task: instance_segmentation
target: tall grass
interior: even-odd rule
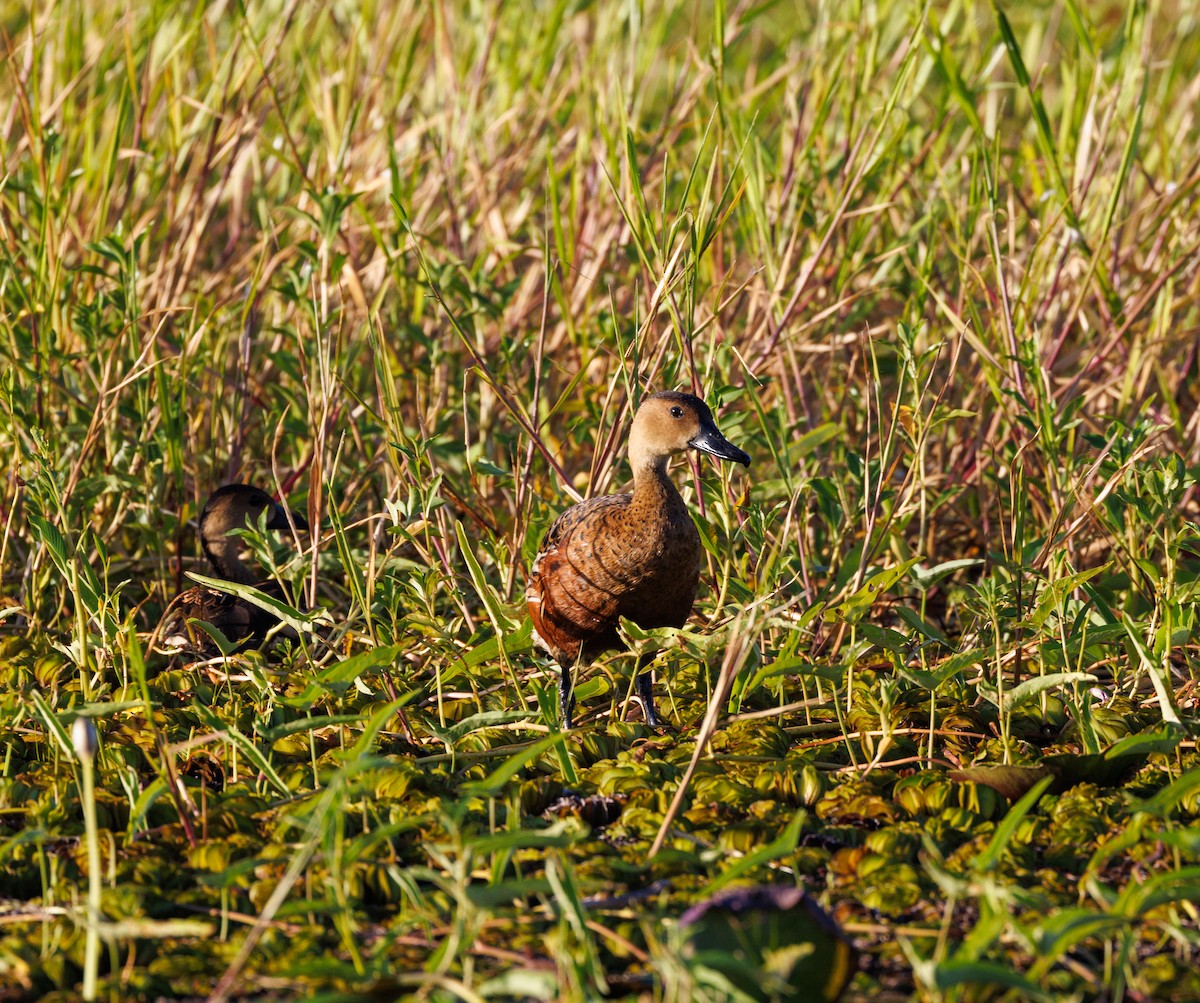
[[[956,801],[957,820],[928,825],[923,852],[899,808],[907,772],[977,759],[1027,763],[1051,743],[1088,753],[1162,719],[1195,725],[1195,519],[1200,30],[1188,3],[815,3],[401,3],[57,5],[5,9],[0,123],[0,609],[3,657],[0,865],[34,911],[0,956],[30,992],[78,984],[83,935],[52,910],[84,886],[53,841],[82,831],[73,776],[47,739],[46,713],[95,721],[100,822],[115,842],[102,907],[108,921],[198,911],[219,919],[220,938],[193,944],[195,985],[157,973],[127,927],[128,967],[105,975],[110,993],[241,991],[253,973],[286,972],[300,950],[330,957],[288,986],[390,984],[442,998],[560,990],[580,998],[669,948],[656,927],[741,855],[774,846],[743,878],[810,880],[866,945],[883,918],[906,929],[904,953],[884,934],[858,989],[985,999],[987,975],[1006,965],[1026,973],[1017,990],[1154,993],[1194,963],[1193,843],[1169,833],[1195,815],[1192,746],[1138,781],[1138,798],[1184,783],[1136,832],[1165,833],[1174,859],[1155,863],[1159,913],[1098,855],[1041,894],[1035,854],[1135,830],[1124,791],[1046,844],[1035,807]],[[621,487],[624,433],[641,394],[689,388],[718,404],[721,430],[755,457],[747,475],[693,462],[678,472],[708,555],[695,623],[676,636],[650,636],[674,740],[617,721],[629,689],[630,656],[602,659],[578,688],[586,728],[565,739],[551,733],[554,669],[531,651],[520,596],[541,534],[570,501]],[[284,494],[324,531],[308,552],[279,548],[270,564],[330,620],[277,665],[245,655],[212,672],[143,660],[140,643],[195,567],[194,520],[209,491],[236,479]],[[629,796],[613,847],[536,816],[564,788]],[[890,884],[837,877],[864,846],[844,817],[888,822],[869,850],[889,862]],[[670,878],[674,889],[597,919],[589,900]],[[830,788],[803,799],[767,762],[827,773]],[[1033,919],[1037,912],[1094,924],[1083,946]],[[693,741],[717,688],[731,690],[695,763]],[[1175,969],[1142,963],[1156,936],[1176,945]],[[775,841],[805,804],[811,845]],[[140,874],[135,851],[150,838],[172,849]],[[685,774],[682,815],[662,820]],[[731,651],[741,660],[735,679],[717,678]]]

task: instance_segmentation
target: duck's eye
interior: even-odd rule
[[[684,413],[682,408],[678,406],[673,406],[670,410],[671,416],[675,418],[682,418]]]

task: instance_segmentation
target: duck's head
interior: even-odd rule
[[[636,414],[630,435],[629,454],[635,471],[643,467],[663,467],[670,456],[692,448],[699,449],[719,458],[749,466],[750,456],[728,441],[718,430],[709,407],[698,397],[680,392],[668,391],[654,394],[644,399]]]
[[[267,512],[266,528],[283,531],[290,527],[287,510],[262,490],[245,484],[229,484],[220,488],[209,497],[200,516],[200,530],[202,536],[213,540],[233,530],[256,524],[262,513]],[[291,512],[291,519],[298,529],[308,529],[308,523],[299,513]]]
[[[262,490],[245,484],[229,484],[220,488],[210,496],[202,511],[199,522],[200,537],[206,556],[221,576],[237,582],[249,576],[252,582],[256,577],[241,562],[238,556],[241,541],[228,535],[232,531],[257,525],[262,513],[266,513],[266,529],[287,530],[293,524],[297,529],[308,530],[308,522],[297,512],[289,512]]]

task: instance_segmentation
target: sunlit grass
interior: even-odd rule
[[[1188,4],[646,4],[394,4],[7,8],[0,108],[0,669],[0,883],[28,921],[4,924],[0,976],[32,996],[84,985],[87,878],[81,805],[63,728],[84,714],[101,736],[94,762],[106,923],[126,922],[100,952],[100,996],[244,994],[261,978],[294,995],[345,987],[476,997],[719,992],[710,971],[680,958],[673,921],[702,894],[737,881],[801,883],[867,951],[852,989],[864,998],[982,999],[1015,993],[1195,996],[1197,763],[1190,738],[1116,786],[1083,785],[1011,807],[993,790],[948,779],[955,765],[1036,766],[1057,752],[1096,756],[1131,732],[1196,719],[1196,377],[1200,30]],[[624,485],[623,436],[642,392],[695,389],[754,461],[748,473],[680,463],[676,471],[708,553],[695,620],[679,635],[633,638],[657,658],[664,736],[625,720],[633,656],[602,658],[578,686],[582,727],[564,738],[554,729],[554,668],[532,650],[521,600],[527,568],[554,516],[574,500]],[[199,564],[193,522],[209,491],[237,479],[281,493],[321,531],[315,548],[271,550],[273,571],[328,618],[273,661],[247,654],[206,670],[142,653],[160,613]],[[603,840],[578,818],[541,815],[565,791],[625,798]],[[695,746],[725,665],[737,664],[705,748]]]

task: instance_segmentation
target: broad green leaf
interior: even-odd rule
[[[307,684],[302,692],[295,696],[281,698],[283,704],[305,710],[310,709],[321,697],[332,694],[340,697],[360,675],[375,669],[393,665],[398,661],[405,648],[401,645],[391,645],[367,650],[332,664],[323,669]]]
[[[912,567],[917,563],[918,558],[914,557],[902,563],[872,575],[859,590],[837,604],[826,608],[823,617],[827,622],[838,622],[857,623],[866,612]]]
[[[531,743],[528,748],[508,759],[482,781],[470,782],[463,785],[464,792],[475,796],[488,797],[498,797],[512,781],[516,774],[549,750],[558,746],[566,740],[566,733],[556,732],[537,742]]]
[[[797,811],[782,833],[769,844],[736,860],[702,890],[701,897],[710,897],[736,880],[748,871],[793,852],[798,844],[800,833],[804,825],[810,816],[806,810]]]
[[[308,633],[314,624],[328,618],[328,613],[323,610],[316,610],[310,613],[304,613],[252,586],[205,576],[189,571],[186,576],[199,584],[216,591],[231,594],[275,615],[281,622],[299,633]]]
[[[1077,672],[1061,672],[1032,677],[1005,691],[1003,697],[1003,711],[1010,711],[1027,703],[1043,692],[1074,683],[1096,683],[1097,677],[1089,673]]]

